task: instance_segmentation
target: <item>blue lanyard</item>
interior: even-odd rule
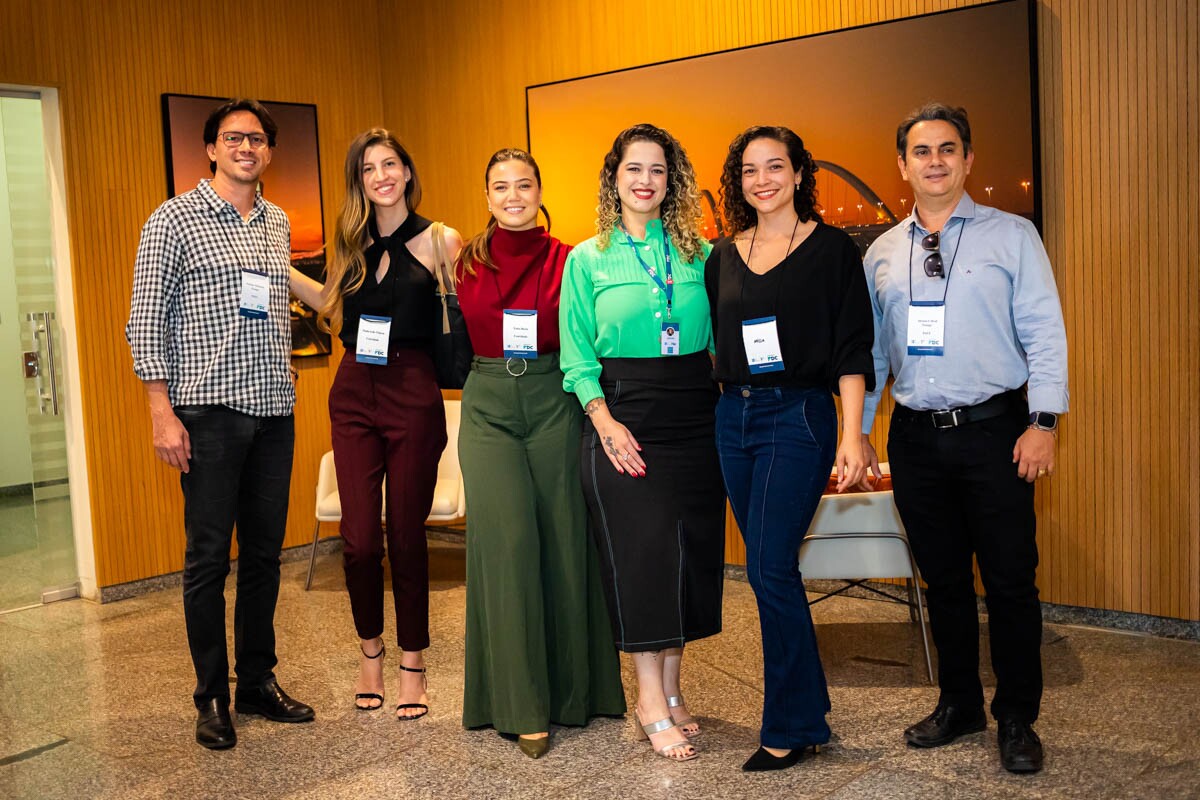
[[[667,306],[667,318],[671,319],[673,292],[673,284],[671,260],[667,235],[664,229],[663,236],[663,247],[666,278],[665,282],[658,274],[654,266],[647,264],[641,255],[639,249],[622,222],[619,222],[620,229],[624,233],[627,243],[633,251],[639,263],[646,272],[655,282],[664,293]]]

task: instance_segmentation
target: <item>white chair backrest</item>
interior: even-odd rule
[[[905,531],[890,491],[836,495],[823,495],[808,533],[834,534],[851,533],[892,533]]]
[[[328,522],[340,520],[341,514],[333,451],[328,451],[323,455],[319,464],[315,503],[315,515],[318,520]]]
[[[461,416],[461,400],[444,400],[447,432],[447,443],[438,465],[438,479],[453,478],[461,481],[458,450],[458,439]]]

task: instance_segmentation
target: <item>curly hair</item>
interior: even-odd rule
[[[371,203],[367,198],[363,184],[362,171],[366,151],[376,145],[384,146],[394,151],[410,172],[410,179],[403,191],[408,212],[414,212],[421,200],[421,188],[416,169],[411,156],[392,133],[382,128],[373,128],[358,135],[349,146],[344,168],[346,190],[336,224],[332,258],[327,270],[326,283],[330,290],[325,304],[319,314],[341,323],[344,295],[356,293],[364,282],[366,273],[365,249],[368,243],[368,220],[373,212]]]
[[[801,180],[793,195],[793,206],[801,222],[822,220],[817,210],[816,173],[818,169],[812,156],[796,133],[784,126],[754,126],[739,134],[732,142],[722,170],[720,196],[722,211],[734,234],[744,231],[757,223],[757,211],[745,198],[742,188],[742,173],[744,152],[749,144],[756,139],[770,139],[785,145],[792,168],[801,175]]]
[[[693,167],[682,145],[669,132],[650,124],[643,123],[627,128],[617,136],[610,151],[606,154],[601,172],[596,224],[599,250],[605,250],[609,246],[611,234],[618,224],[621,213],[621,203],[616,186],[616,173],[628,146],[635,141],[648,141],[657,144],[663,149],[667,162],[667,190],[659,210],[665,231],[686,261],[691,261],[701,256],[705,241],[700,232],[702,213],[701,199]]]

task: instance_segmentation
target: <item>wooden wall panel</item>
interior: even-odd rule
[[[427,198],[421,210],[471,234],[486,222],[480,171],[495,148],[525,142],[524,87],[538,83],[965,5],[947,0],[667,0],[651,5],[622,0],[589,3],[527,0],[514,6],[466,0],[437,4],[366,0],[333,6],[314,0],[156,4],[146,0],[117,0],[92,9],[82,25],[71,0],[10,0],[0,7],[0,82],[58,87],[61,93],[91,481],[99,583],[108,585],[180,569],[180,502],[176,476],[153,460],[141,389],[131,372],[121,328],[127,308],[132,259],[140,226],[164,195],[158,93],[243,94],[318,104],[328,232],[341,194],[340,164],[346,143],[360,129],[382,122],[398,130],[418,160]],[[1047,0],[1038,6],[1038,59],[1041,112],[1045,240],[1059,280],[1070,344],[1072,407],[1059,441],[1059,474],[1038,488],[1042,596],[1053,602],[1200,620],[1200,496],[1193,484],[1200,467],[1200,283],[1188,239],[1200,211],[1200,41],[1200,10],[1192,0],[1148,0],[1144,2]],[[319,360],[303,362],[289,544],[306,542],[316,462],[329,443],[325,401],[332,368]],[[402,67],[382,58],[381,36],[391,54],[397,25],[404,29]],[[875,445],[886,452],[880,425]]]
[[[1188,241],[1200,214],[1200,65],[1198,61],[1200,13],[1194,0],[1150,0],[1146,2],[1047,0],[1037,10],[1045,238],[1062,294],[1069,340],[1072,405],[1060,438],[1058,475],[1038,487],[1040,586],[1047,601],[1200,620],[1200,495],[1193,484],[1200,469],[1200,309],[1200,282]],[[525,144],[524,86],[971,4],[941,0],[756,0],[559,2],[535,0],[503,5],[467,0],[435,5],[380,0],[383,16],[407,21],[411,81],[383,81],[385,117],[411,148],[423,172],[427,214],[443,217],[469,235],[487,221],[480,173],[489,155],[500,146]],[[891,402],[884,405],[873,440],[883,454]],[[741,542],[729,542],[726,553],[736,558]],[[653,96],[647,96],[647,117],[653,117]]]
[[[0,83],[57,87],[61,101],[82,382],[98,583],[107,586],[182,569],[182,505],[177,473],[157,462],[150,444],[150,427],[141,385],[134,376],[122,329],[128,312],[133,260],[142,223],[166,196],[159,94],[169,92],[222,96],[238,95],[317,104],[327,236],[332,233],[334,214],[342,196],[341,163],[350,138],[382,119],[378,9],[374,0],[330,4],[317,0],[282,3],[256,0],[168,3],[135,0],[80,4],[71,0],[9,0],[0,7]],[[317,461],[330,444],[326,399],[332,371],[326,358],[301,360],[296,445],[287,546],[309,541]]]

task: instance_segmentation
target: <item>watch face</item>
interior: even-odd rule
[[[1030,424],[1041,428],[1050,429],[1056,428],[1057,424],[1057,415],[1049,412],[1032,412],[1030,415]]]

